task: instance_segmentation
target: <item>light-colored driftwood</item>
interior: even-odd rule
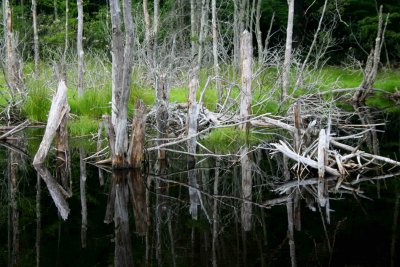
[[[325,167],[327,163],[325,160],[327,151],[326,144],[326,134],[324,129],[321,129],[320,132],[319,136],[318,151],[318,179],[319,177],[318,186],[318,199],[321,206],[322,207],[324,207],[326,203],[326,195],[325,174]]]
[[[70,210],[66,201],[66,198],[70,196],[70,193],[64,190],[55,180],[47,168],[43,164],[47,155],[54,138],[63,120],[65,120],[69,111],[69,107],[67,101],[67,88],[64,81],[60,81],[58,87],[57,92],[53,99],[48,118],[47,124],[43,138],[38,150],[34,158],[33,164],[36,170],[45,182],[54,202],[56,205],[62,218],[67,219]],[[64,128],[61,130],[65,131],[68,129]],[[66,137],[66,132],[62,134]]]
[[[315,169],[318,169],[318,162],[316,162],[316,161],[298,154],[291,150],[282,140],[280,144],[274,143],[270,144],[275,147],[275,149],[279,151],[288,157],[294,160],[311,167]],[[327,166],[325,166],[325,171],[330,174],[336,176],[340,176],[340,173],[335,169],[331,167]]]
[[[62,121],[63,117],[66,116],[70,109],[67,100],[67,88],[64,81],[60,81],[58,85],[57,93],[53,98],[44,135],[42,141],[36,154],[34,158],[33,165],[38,165],[43,163],[46,157],[57,130]]]

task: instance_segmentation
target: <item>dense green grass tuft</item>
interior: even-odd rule
[[[52,94],[53,92],[47,88],[46,84],[41,80],[33,80],[28,83],[27,87],[29,91],[27,98],[22,108],[23,114],[25,116],[30,120],[33,121],[43,122],[47,121],[48,112],[49,112],[51,104]]]
[[[99,124],[99,120],[97,119],[91,118],[87,116],[81,116],[76,119],[72,120],[69,121],[68,126],[69,133],[73,136],[77,137],[86,135],[91,134],[96,134],[98,130]]]

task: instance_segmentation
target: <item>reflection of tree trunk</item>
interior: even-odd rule
[[[67,116],[63,116],[60,124],[56,132],[56,145],[57,149],[56,160],[56,179],[63,187],[69,194],[72,194],[72,190],[69,177],[70,167],[70,162],[68,141],[67,120],[68,120]]]
[[[19,244],[19,213],[17,195],[17,170],[19,165],[16,152],[9,150],[9,181],[10,199],[11,217],[12,231],[11,229],[12,237],[12,249],[10,266],[19,266],[20,247]]]
[[[133,257],[132,250],[131,235],[129,227],[129,220],[127,204],[128,204],[128,198],[129,190],[126,184],[126,179],[123,172],[113,172],[113,178],[116,182],[115,189],[115,204],[114,213],[115,235],[115,259],[114,263],[116,267],[129,267],[133,266]]]
[[[395,201],[393,218],[392,231],[391,250],[391,267],[397,266],[396,265],[396,254],[397,256],[396,249],[398,248],[396,245],[396,241],[398,225],[399,216],[400,202],[400,190],[399,181],[396,181],[396,197]]]
[[[40,256],[41,236],[41,188],[41,178],[39,174],[37,174],[36,195],[36,241],[35,245],[36,249],[36,267],[40,267]]]
[[[81,229],[81,242],[82,248],[86,248],[86,242],[87,222],[87,208],[86,193],[86,189],[85,187],[87,174],[86,173],[86,163],[84,162],[85,152],[83,148],[79,148],[80,158],[80,187],[81,207],[82,220]]]
[[[213,204],[212,227],[212,261],[213,267],[217,267],[218,263],[217,258],[217,253],[218,233],[218,219],[219,221],[218,212],[218,199],[214,197]],[[215,176],[214,179],[213,195],[215,196],[219,194],[218,186],[219,184],[219,177],[220,159],[216,158]]]
[[[146,235],[148,230],[149,216],[147,207],[146,202],[146,190],[140,169],[132,169],[129,173],[128,178],[128,182],[129,188],[131,195],[131,200],[135,219],[136,231],[139,235]]]
[[[288,234],[289,244],[290,250],[291,264],[292,267],[297,266],[296,257],[295,243],[294,234],[294,221],[293,202],[293,198],[290,192],[289,194],[286,206],[287,208],[288,227],[287,236]]]
[[[174,267],[176,267],[176,256],[175,249],[174,236],[172,226],[172,218],[171,211],[169,208],[167,216],[168,225],[168,229],[170,240],[170,246],[172,261]]]

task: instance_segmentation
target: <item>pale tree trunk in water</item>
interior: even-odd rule
[[[240,106],[240,116],[243,121],[248,120],[251,114],[251,110],[252,94],[251,90],[252,80],[252,73],[253,51],[251,34],[248,31],[244,31],[241,37],[241,61],[242,59],[241,75],[242,85],[240,97],[241,101]],[[244,231],[250,231],[252,227],[252,206],[251,202],[252,194],[252,179],[251,156],[249,152],[248,146],[244,147],[241,151],[242,185],[241,197],[243,200],[241,211],[241,216],[242,226]],[[244,131],[248,140],[249,130],[249,123],[247,122],[241,125],[241,129]]]
[[[83,0],[77,0],[78,18],[77,42],[78,63],[78,96],[81,97],[83,96],[84,88],[83,89],[84,71],[85,73],[84,66],[84,62],[83,39]]]
[[[216,80],[215,83],[216,89],[218,93],[218,109],[222,102],[222,90],[220,86],[219,77],[218,46],[218,34],[217,21],[217,17],[216,0],[212,0],[212,29],[213,47],[213,51],[214,71],[214,75]]]
[[[38,36],[37,19],[37,4],[36,0],[32,0],[32,7],[31,5],[32,15],[33,30],[34,38],[33,37],[34,45],[34,56],[35,72],[35,76],[38,77],[39,75],[39,40]]]
[[[127,130],[128,108],[128,104],[130,93],[130,87],[133,61],[132,63],[133,51],[133,21],[131,11],[131,0],[124,0],[123,10],[125,34],[125,44],[123,49],[122,42],[122,33],[121,29],[122,25],[121,20],[121,12],[118,0],[110,0],[110,6],[112,26],[112,60],[112,122],[115,132],[115,145],[113,159],[113,168],[123,168],[127,166],[127,160],[126,156],[128,148],[128,135]]]
[[[190,137],[187,143],[188,147],[188,151],[190,154],[188,157],[188,176],[190,188],[189,187],[190,205],[190,212],[193,219],[197,219],[198,213],[198,205],[200,205],[199,193],[196,188],[198,188],[197,179],[197,170],[195,170],[196,159],[195,158],[197,142],[196,133],[197,135],[197,123],[199,112],[198,104],[196,98],[196,93],[199,86],[199,72],[201,66],[205,34],[204,35],[208,11],[209,0],[202,0],[202,9],[199,39],[198,55],[197,62],[193,54],[192,61],[193,65],[189,75],[189,80],[188,113],[187,119],[188,131],[188,136]]]
[[[286,99],[288,95],[288,90],[290,83],[290,69],[291,65],[292,47],[293,28],[294,10],[294,0],[288,0],[289,9],[288,10],[288,18],[287,27],[286,42],[284,60],[282,78],[282,95],[281,97],[282,101],[286,101]]]

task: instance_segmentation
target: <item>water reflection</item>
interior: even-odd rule
[[[98,168],[85,164],[85,151],[78,149],[71,150],[72,164],[81,168],[72,168],[72,182],[77,185],[67,204],[71,211],[68,219],[64,222],[57,217],[58,205],[54,209],[52,187],[41,174],[48,188],[41,193],[41,181],[26,163],[26,153],[17,153],[19,144],[8,144],[0,153],[7,156],[1,164],[8,167],[5,178],[7,186],[2,188],[2,211],[0,219],[1,243],[0,266],[54,266],[58,262],[59,266],[109,266],[250,266],[327,265],[366,264],[367,260],[377,264],[396,266],[399,234],[398,225],[400,198],[398,173],[367,177],[363,175],[341,179],[325,177],[326,203],[322,207],[318,194],[318,178],[310,178],[303,180],[286,180],[279,169],[265,167],[273,164],[266,154],[257,152],[252,155],[252,197],[243,200],[241,186],[241,167],[237,159],[229,158],[208,159],[200,162],[195,169],[198,175],[199,207],[198,220],[193,220],[188,211],[190,205],[188,171],[181,168],[187,166],[183,156],[171,153],[169,162],[150,161],[148,165],[158,167],[145,174],[138,170],[104,172],[104,187],[99,186]],[[244,231],[241,212],[244,201],[252,207],[250,218],[253,226],[249,231]],[[382,199],[374,202],[369,200],[374,196],[375,184],[379,180],[386,185],[382,190]],[[49,168],[43,172],[51,174],[56,170]],[[378,247],[383,257],[377,257]]]

